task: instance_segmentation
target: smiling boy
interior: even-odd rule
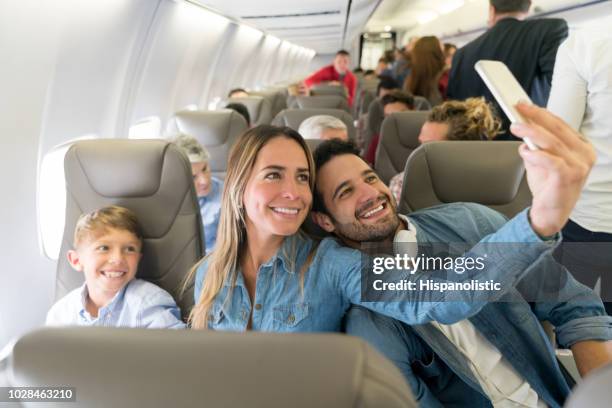
[[[74,249],[67,252],[68,261],[75,270],[84,273],[85,281],[83,286],[72,291],[52,306],[47,315],[46,325],[53,326],[73,325],[154,328],[185,328],[184,323],[180,319],[180,311],[170,294],[152,283],[135,278],[139,261],[142,255],[142,230],[134,213],[128,209],[116,206],[109,206],[81,216],[76,225],[74,237]]]

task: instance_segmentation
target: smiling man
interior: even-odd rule
[[[583,374],[612,360],[612,319],[606,315],[600,300],[592,291],[574,280],[553,258],[550,251],[542,255],[527,276],[496,303],[490,303],[478,314],[452,325],[434,324],[411,326],[355,306],[346,317],[346,333],[363,337],[394,362],[403,373],[421,407],[435,407],[448,405],[472,407],[506,403],[532,407],[547,406],[560,407],[570,392],[570,385],[560,370],[553,350],[538,321],[547,319],[555,326],[559,346],[572,349],[579,370]],[[315,152],[317,178],[312,217],[318,225],[348,246],[360,249],[363,242],[428,244],[437,243],[478,242],[486,236],[504,230],[506,224],[521,225],[520,232],[505,235],[506,242],[528,242],[529,231],[535,232],[542,240],[552,239],[577,198],[576,190],[585,176],[565,165],[593,163],[591,148],[560,121],[541,109],[523,106],[522,111],[540,126],[538,134],[526,129],[515,129],[520,136],[528,134],[541,140],[546,151],[537,152],[537,160],[526,149],[521,150],[534,196],[532,206],[507,223],[502,215],[478,204],[454,203],[418,211],[406,216],[397,213],[396,204],[389,190],[351,144],[338,141],[324,142]],[[543,296],[541,284],[545,277],[560,283],[553,296]],[[573,149],[559,149],[554,140],[559,144]],[[578,183],[567,190],[568,183]]]

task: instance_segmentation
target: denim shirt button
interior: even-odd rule
[[[255,305],[255,309],[257,310],[261,310],[262,306],[262,305],[258,303],[258,304]]]
[[[295,321],[295,317],[292,313],[291,315],[289,315],[287,319],[288,323],[290,323],[290,324],[294,322]]]

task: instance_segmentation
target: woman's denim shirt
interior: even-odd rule
[[[228,279],[214,301],[208,327],[217,330],[243,331],[247,329],[249,317],[252,310],[252,329],[263,331],[292,332],[313,332],[339,331],[343,315],[351,304],[359,304],[369,309],[411,324],[420,324],[435,320],[448,325],[473,315],[482,309],[492,299],[489,295],[484,299],[478,291],[461,291],[462,301],[444,302],[444,293],[431,291],[404,291],[406,301],[396,302],[362,302],[361,276],[362,253],[354,249],[341,246],[335,239],[327,238],[320,242],[314,256],[303,277],[303,288],[300,268],[304,265],[315,242],[301,233],[285,238],[282,246],[273,257],[259,268],[257,276],[255,298],[252,306],[240,269],[236,271],[235,288],[231,287],[233,279]],[[450,277],[455,282],[468,282],[472,279],[483,281],[491,279],[500,283],[502,288],[507,291],[529,270],[531,265],[550,252],[559,240],[543,242],[531,229],[525,209],[495,233],[487,236],[465,256],[477,257],[486,254],[488,258],[487,267],[480,271],[472,270],[459,275],[442,270],[430,273],[427,278],[446,283]],[[487,222],[486,217],[475,221],[469,204],[449,204],[438,210],[453,221],[452,226],[456,231],[476,228],[474,222]],[[194,295],[197,303],[207,268],[206,261],[197,270]],[[397,279],[415,280],[417,275],[398,274]],[[495,243],[529,243],[529,245],[495,245]],[[497,294],[503,296],[503,290]]]

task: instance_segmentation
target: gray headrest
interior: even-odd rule
[[[261,96],[252,96],[237,98],[232,98],[228,99],[228,103],[241,103],[245,105],[249,113],[251,119],[252,125],[270,124],[273,118],[273,111],[274,95],[268,94]]]
[[[405,213],[445,203],[460,202],[473,202],[485,205],[511,217],[525,208],[531,203],[531,194],[528,187],[523,163],[518,153],[519,142],[463,141],[428,142],[419,148],[407,159],[399,211]]]
[[[313,109],[286,109],[280,112],[273,120],[272,124],[276,126],[287,126],[297,131],[304,120],[310,117],[318,115],[329,115],[342,120],[347,127],[349,138],[351,140],[355,140],[356,132],[353,122],[353,118],[348,112],[337,109],[311,108]]]
[[[287,108],[287,100],[288,92],[286,87],[282,87],[280,88],[274,88],[266,91],[256,92],[250,92],[250,94],[256,96],[269,97],[272,99],[272,103],[271,118],[273,118],[282,110]]]
[[[323,95],[321,96],[296,96],[289,108],[296,109],[320,108],[345,110],[347,112],[351,112],[347,101],[345,97],[334,95]]]
[[[417,406],[403,378],[395,366],[360,339],[338,334],[306,334],[238,333],[186,330],[161,330],[93,328],[40,329],[24,336],[13,346],[8,369],[11,386],[46,386],[60,384],[76,388],[77,401],[69,406],[105,407],[122,406],[147,407],[183,407],[201,405],[208,407],[299,408],[325,407],[346,408],[396,408]]]
[[[591,372],[587,377],[577,384],[565,405],[566,408],[581,408],[585,407],[594,408],[606,408],[610,406],[610,387],[612,383],[612,365],[608,364]]]
[[[180,133],[189,135],[197,139],[202,145],[206,147],[210,154],[209,164],[211,168],[213,175],[220,177],[224,177],[227,167],[227,161],[230,150],[234,143],[241,134],[248,129],[245,119],[238,113],[232,110],[226,109],[216,111],[178,111],[170,120],[167,132],[169,136],[174,136]]]
[[[379,144],[376,152],[375,169],[381,179],[387,184],[391,177],[402,171],[408,157],[419,145],[418,137],[422,126],[428,116],[428,112],[420,111],[410,111],[406,112],[395,113],[384,119],[381,128],[381,134]]]
[[[311,93],[313,96],[334,95],[340,96],[345,98],[347,97],[346,88],[342,85],[316,84],[311,89]]]
[[[163,140],[100,139],[77,142],[67,151],[64,162],[67,194],[65,227],[57,269],[56,300],[83,283],[83,274],[72,270],[66,259],[66,252],[72,248],[74,228],[80,215],[110,205],[119,205],[130,209],[135,212],[144,230],[143,256],[138,269],[138,277],[153,282],[169,292],[178,300],[180,285],[189,269],[203,254],[203,237],[200,215],[191,175],[191,169],[187,159],[175,145]],[[193,297],[187,294],[179,304],[184,313],[188,313]]]

